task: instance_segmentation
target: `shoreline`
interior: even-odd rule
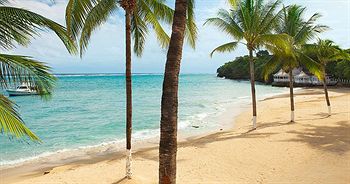
[[[78,162],[83,162],[86,160],[103,157],[108,157],[108,155],[119,154],[124,154],[124,139],[119,139],[90,145],[82,146],[74,148],[70,148],[53,151],[44,152],[34,156],[17,160],[11,161],[8,163],[0,165],[0,172],[3,171],[16,169],[25,166],[23,167],[34,165],[45,165],[45,167],[51,168],[67,164]],[[179,142],[184,141],[188,138],[199,137],[209,135],[224,130],[231,130],[235,124],[233,120],[240,114],[250,108],[250,96],[243,97],[238,97],[234,103],[232,101],[229,105],[224,105],[224,111],[210,118],[215,120],[216,122],[220,122],[218,126],[212,127],[216,129],[210,129],[201,127],[197,128],[193,125],[189,125],[181,129],[178,136]],[[133,139],[133,152],[136,152],[142,149],[150,147],[159,143],[159,135],[154,135],[156,136],[137,138]],[[289,92],[287,91],[275,93],[262,96],[258,101],[263,101],[269,98],[281,95],[285,95]],[[156,129],[149,129],[145,130],[140,130],[134,134],[142,133],[142,131],[159,131]],[[60,157],[60,159],[50,160],[53,157]],[[296,88],[295,91],[301,90],[301,88]],[[45,163],[41,160],[46,160]],[[180,124],[182,121],[178,120]],[[49,165],[46,161],[50,162]],[[192,130],[185,130],[190,129]]]
[[[35,169],[31,166],[22,166],[20,170],[16,168],[2,170],[1,179],[7,183],[22,181],[26,179],[32,179],[41,178],[44,172],[50,170],[50,174],[53,170],[53,174],[62,172],[61,171],[57,172],[61,168],[71,167],[72,165],[76,166],[85,165],[90,165],[90,166],[98,164],[102,162],[119,162],[123,163],[123,151],[111,152],[102,156],[97,156],[93,158],[88,158],[81,160],[68,163],[62,163],[55,166],[43,165],[40,166]],[[196,147],[201,148],[200,144],[210,144],[222,141],[214,139],[208,142],[208,138],[212,137],[216,137],[220,135],[229,133],[240,134],[244,135],[249,133],[249,128],[251,125],[245,120],[243,121],[247,124],[242,125],[242,118],[247,119],[246,115],[249,114],[249,106],[242,109],[239,113],[239,115],[235,116],[234,120],[231,120],[231,128],[225,128],[221,130],[215,130],[211,132],[204,134],[194,136],[182,137],[180,135],[179,144],[179,149],[187,149],[192,147]],[[142,146],[135,150],[134,157],[138,158],[148,152],[157,152],[158,142],[146,141],[148,144],[144,144],[145,141],[142,142],[143,148]],[[296,92],[296,97],[308,98],[306,97],[314,98],[315,96],[322,95],[322,91],[315,89],[297,89]],[[274,100],[280,100],[285,98],[289,96],[289,94],[279,94],[259,100],[258,104],[262,104]],[[348,94],[350,90],[342,88],[335,90],[337,92],[330,92],[334,95],[333,93],[338,93],[336,98],[341,97]],[[258,123],[258,124],[258,129],[265,127]],[[152,158],[156,160],[158,155],[153,155]],[[152,140],[158,140],[157,137]],[[286,119],[288,116],[282,118]],[[125,170],[121,170],[122,172]],[[289,104],[282,104],[285,105]]]

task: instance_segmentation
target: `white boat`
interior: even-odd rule
[[[11,96],[21,96],[34,95],[38,95],[38,93],[34,88],[29,85],[25,83],[23,83],[20,85],[16,87],[18,88],[14,89],[8,89],[6,90],[10,97]]]

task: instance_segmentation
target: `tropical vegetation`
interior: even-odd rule
[[[283,51],[287,53],[290,50],[285,40],[288,39],[288,35],[282,34],[274,34],[274,29],[278,21],[279,13],[276,13],[276,10],[280,4],[279,0],[273,2],[265,3],[264,0],[243,0],[238,3],[238,8],[235,9],[236,4],[230,4],[230,10],[220,9],[216,17],[210,18],[204,23],[216,26],[221,31],[229,35],[233,41],[224,44],[216,48],[211,52],[211,56],[216,52],[230,52],[236,49],[239,44],[243,44],[247,49],[249,53],[250,76],[252,100],[253,129],[256,129],[257,114],[256,103],[255,80],[254,57],[253,52],[258,50],[260,47],[264,47],[273,53]],[[242,42],[243,39],[246,42]]]
[[[303,54],[302,46],[315,37],[319,33],[324,31],[329,27],[322,25],[316,24],[316,21],[322,16],[318,13],[313,14],[308,20],[304,20],[306,8],[298,5],[292,5],[287,7],[283,7],[282,12],[280,16],[281,17],[275,29],[277,33],[282,34],[286,34],[290,37],[287,40],[290,45],[291,50],[287,53],[283,50],[280,52],[275,53],[265,65],[264,68],[265,77],[267,80],[269,75],[277,69],[275,68],[281,68],[289,74],[290,99],[291,117],[291,122],[294,122],[294,112],[295,108],[294,105],[293,78],[293,69],[301,66],[305,66],[308,70],[317,76],[321,76],[320,75],[319,65],[310,58],[304,53]]]
[[[55,78],[50,72],[50,67],[44,63],[36,60],[29,56],[16,55],[1,53],[1,51],[14,49],[19,45],[24,46],[28,46],[32,37],[39,35],[40,31],[47,29],[54,31],[56,34],[63,42],[70,53],[76,53],[76,48],[74,43],[66,33],[66,29],[62,26],[55,22],[40,15],[27,10],[10,6],[6,0],[0,0],[0,48],[3,50],[0,50],[0,68],[1,88],[6,89],[20,83],[25,83],[31,85],[42,97],[46,98],[50,96],[55,84]],[[33,141],[40,141],[39,137],[26,127],[23,120],[18,112],[18,106],[13,102],[3,95],[1,93],[0,98],[0,131],[5,134],[11,137],[20,138],[24,140],[26,136]]]
[[[217,76],[223,78],[237,80],[249,80],[249,55],[244,55],[246,56],[241,56],[236,58],[232,61],[230,61],[224,64],[217,69]],[[338,61],[328,63],[325,68],[327,75],[332,76],[337,79],[350,80],[350,60],[336,60]],[[257,81],[264,84],[270,84],[273,82],[273,78],[272,74],[276,73],[281,69],[277,66],[273,72],[266,77],[269,79],[265,79],[266,75],[264,75],[264,68],[265,64],[269,61],[267,57],[268,53],[266,55],[262,55],[263,57],[259,56],[259,52],[257,52],[257,57],[254,57],[256,80]],[[307,67],[302,66],[304,70]],[[271,57],[272,55],[268,56]]]
[[[331,113],[331,106],[328,93],[327,84],[326,72],[326,68],[329,63],[334,62],[338,60],[350,60],[350,55],[346,52],[344,51],[332,41],[330,40],[326,40],[318,39],[318,42],[314,44],[308,44],[304,45],[304,49],[306,53],[307,53],[316,61],[320,64],[321,68],[321,77],[319,77],[323,82],[325,97],[328,109],[328,114],[330,117]]]

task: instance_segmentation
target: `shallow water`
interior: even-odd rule
[[[109,142],[118,143],[124,146],[125,128],[125,88],[124,75],[68,75],[60,77],[51,100],[45,101],[35,96],[11,97],[20,107],[20,113],[29,128],[37,134],[42,140],[42,144],[19,142],[0,134],[0,165],[5,165],[17,163],[37,157],[43,157],[60,152],[78,148],[81,149],[93,146],[102,146]],[[180,132],[191,133],[198,133],[212,130],[228,122],[218,120],[229,108],[231,116],[236,114],[243,105],[250,103],[250,85],[248,81],[236,81],[220,79],[213,74],[187,74],[180,77],[179,106],[179,126]],[[141,140],[159,135],[160,107],[161,91],[163,76],[154,74],[133,75],[133,140]],[[261,85],[257,85],[258,99],[284,92],[287,89]],[[198,129],[191,126],[198,126]]]

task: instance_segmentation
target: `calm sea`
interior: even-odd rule
[[[68,153],[74,150],[76,154],[85,149],[98,149],[104,147],[101,151],[109,150],[108,146],[116,147],[115,145],[123,146],[125,134],[125,87],[124,76],[120,75],[70,75],[60,76],[51,100],[45,101],[35,96],[11,97],[20,107],[20,113],[29,128],[37,134],[42,140],[42,144],[29,143],[12,140],[0,134],[0,164],[4,166],[37,158],[43,158],[64,152]],[[241,108],[248,105],[250,101],[250,85],[248,81],[236,81],[220,79],[213,74],[185,74],[180,76],[179,102],[179,132],[195,133],[216,130],[231,121],[219,120],[225,113],[233,116],[238,113]],[[160,107],[161,92],[163,76],[154,74],[140,74],[133,77],[133,137],[135,141],[149,138],[159,135]],[[257,85],[257,93],[259,99],[286,91],[286,89],[262,85]]]

